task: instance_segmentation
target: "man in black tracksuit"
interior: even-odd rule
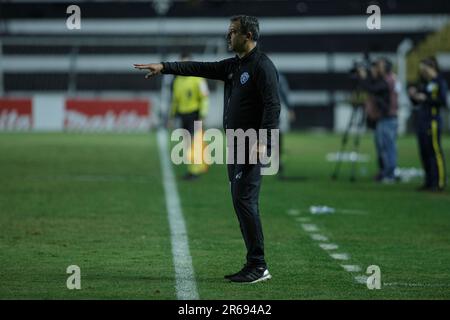
[[[233,16],[231,21],[227,37],[229,49],[237,53],[235,57],[216,62],[166,62],[155,64],[134,65],[136,68],[150,70],[146,77],[161,73],[188,76],[196,76],[225,81],[223,123],[224,129],[240,129],[244,130],[253,129],[267,129],[269,136],[267,145],[257,144],[256,153],[270,152],[270,129],[278,129],[279,122],[280,106],[278,79],[278,72],[270,59],[258,49],[259,24],[255,17],[245,16]],[[246,144],[245,153],[246,160],[244,164],[236,164],[236,151],[233,163],[228,165],[228,174],[234,208],[236,212],[247,251],[247,261],[243,269],[236,273],[224,277],[233,282],[248,282],[253,283],[266,280],[271,278],[264,256],[264,241],[259,212],[258,199],[261,182],[260,163],[250,164],[248,160],[251,152],[250,146]]]

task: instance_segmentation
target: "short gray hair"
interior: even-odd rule
[[[230,18],[230,21],[234,22],[239,20],[240,24],[240,31],[243,35],[249,32],[253,35],[252,36],[253,41],[257,41],[259,37],[259,23],[256,17],[252,16],[242,15],[235,15]]]

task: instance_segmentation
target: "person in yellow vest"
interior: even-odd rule
[[[176,76],[173,83],[172,100],[171,117],[180,117],[182,128],[187,130],[191,137],[191,145],[186,147],[189,151],[188,158],[190,161],[188,165],[188,172],[183,179],[188,180],[194,180],[207,171],[208,167],[202,158],[203,150],[203,133],[201,129],[196,131],[194,127],[194,121],[203,120],[207,114],[209,106],[209,92],[207,83],[204,78],[189,76]],[[180,56],[182,61],[188,61],[190,57],[189,53],[184,53]],[[194,159],[201,159],[201,163],[194,163]],[[200,153],[196,156],[194,152]],[[186,139],[184,141],[190,141]],[[196,145],[201,147],[195,147]]]

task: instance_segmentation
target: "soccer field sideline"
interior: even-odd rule
[[[361,267],[360,263],[352,262],[355,264],[346,264],[353,259],[351,254],[344,252],[337,252],[333,250],[340,248],[340,246],[334,243],[329,243],[330,239],[328,237],[318,233],[320,231],[315,224],[310,223],[310,218],[303,216],[295,220],[302,222],[309,222],[300,224],[304,232],[308,233],[311,237],[311,239],[318,242],[318,246],[328,254],[330,258],[334,259],[339,265],[341,267],[351,275],[353,280],[357,283],[369,287],[368,275],[372,274],[374,266]],[[389,282],[382,282],[382,279],[380,285],[391,287],[450,287],[450,284],[442,283],[418,283],[396,282],[397,281]],[[367,214],[367,212],[359,210],[341,210],[341,213],[354,215]],[[301,211],[294,209],[297,213],[292,215],[302,214]]]
[[[189,248],[188,234],[186,228],[177,188],[176,180],[173,173],[172,165],[168,156],[170,151],[167,147],[169,141],[166,129],[160,128],[157,132],[157,136],[162,172],[166,203],[171,235],[172,249],[176,278],[176,291],[178,300],[194,300],[199,299],[195,277],[195,273],[192,266],[192,259]],[[306,224],[302,223],[301,225],[304,231],[310,233],[313,240],[320,241],[319,246],[329,254],[331,258],[343,263],[349,260],[351,256],[346,253],[333,253],[333,250],[340,246],[332,243],[328,243],[328,237],[318,234],[320,231],[315,224],[310,223]],[[339,264],[347,271],[353,273],[362,271],[362,268],[358,265]],[[368,276],[359,274],[352,277],[356,282],[366,285]],[[302,217],[302,222],[309,222],[310,218]]]
[[[358,264],[344,264],[349,262],[352,260],[351,255],[339,249],[341,247],[334,242],[328,236],[324,235],[322,231],[313,223],[309,217],[302,217],[297,217],[296,221],[300,222],[302,229],[306,232],[310,234],[312,240],[318,242],[319,247],[325,251],[332,259],[337,260],[336,262],[348,272],[353,273],[364,271],[362,267]],[[362,284],[367,284],[367,276],[359,274],[354,276],[352,275],[355,281]],[[301,215],[300,211],[296,210],[294,215]],[[338,249],[340,250],[338,252],[333,251]],[[292,216],[292,210],[291,213]]]
[[[169,141],[166,128],[159,128],[157,134],[158,146],[162,171],[162,175],[168,216],[171,234],[171,238],[173,261],[175,269],[176,283],[176,294],[178,299],[183,300],[194,300],[199,299],[192,262],[189,246],[188,235],[186,228],[177,188],[175,177],[172,168],[172,164],[169,155],[169,150],[168,145]]]
[[[354,260],[351,253],[344,252],[338,248],[342,247],[323,233],[324,232],[317,227],[311,220],[311,218],[303,215],[304,212],[308,212],[307,210],[301,211],[297,209],[289,209],[287,214],[294,217],[296,221],[300,223],[301,229],[310,235],[311,240],[315,241],[321,249],[322,249],[346,271],[350,273],[356,282],[365,286],[368,286],[368,275],[372,274],[374,270],[368,270],[368,266],[362,267],[361,264]],[[450,288],[450,281],[447,283],[424,283],[398,282],[394,281],[390,282],[383,282],[383,280],[380,276],[380,286],[385,287],[436,287],[434,288],[443,287]],[[333,250],[340,250],[339,253]],[[347,264],[353,261],[352,264]]]
[[[448,191],[440,195],[416,193],[413,188],[421,181],[384,186],[376,184],[367,176],[360,176],[355,184],[348,182],[349,165],[343,168],[341,181],[330,182],[329,177],[333,164],[326,161],[326,154],[336,149],[340,137],[332,135],[290,134],[287,138],[286,167],[289,177],[303,176],[300,180],[280,180],[275,177],[264,177],[261,201],[262,218],[265,231],[269,268],[274,277],[269,282],[248,286],[227,283],[222,276],[240,267],[244,251],[244,246],[232,208],[224,166],[212,166],[206,175],[192,184],[178,179],[185,171],[185,166],[171,166],[175,185],[178,190],[186,233],[178,234],[190,241],[188,245],[192,266],[192,277],[178,278],[170,225],[164,180],[163,158],[158,145],[158,134],[151,135],[5,134],[0,136],[0,162],[5,183],[0,191],[2,264],[0,296],[4,298],[100,298],[181,299],[179,280],[194,284],[199,299],[353,299],[445,298],[450,296],[448,283],[449,245]],[[368,290],[366,286],[355,281],[354,276],[364,275],[368,265],[380,265],[382,290]],[[418,167],[414,139],[407,137],[400,140],[401,166]],[[79,264],[82,271],[82,290],[75,292],[67,290],[65,268],[70,264]],[[312,214],[310,206],[325,205],[337,209],[333,214]],[[361,152],[372,154],[371,138],[366,136]],[[373,162],[360,164],[362,172],[371,171]],[[332,254],[346,253],[350,260],[333,259]],[[167,136],[165,157],[169,157]],[[392,202],[392,207],[384,206],[385,201]],[[177,253],[186,258],[185,250]]]

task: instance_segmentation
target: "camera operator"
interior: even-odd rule
[[[362,66],[358,66],[357,70],[357,74],[361,88],[369,93],[368,104],[373,106],[372,120],[376,121],[375,134],[375,144],[379,159],[380,171],[378,179],[384,183],[392,183],[396,181],[395,176],[395,171],[397,163],[397,149],[396,144],[398,123],[397,118],[397,108],[395,88],[395,76],[392,74],[390,61],[383,58],[371,63],[369,70]]]

